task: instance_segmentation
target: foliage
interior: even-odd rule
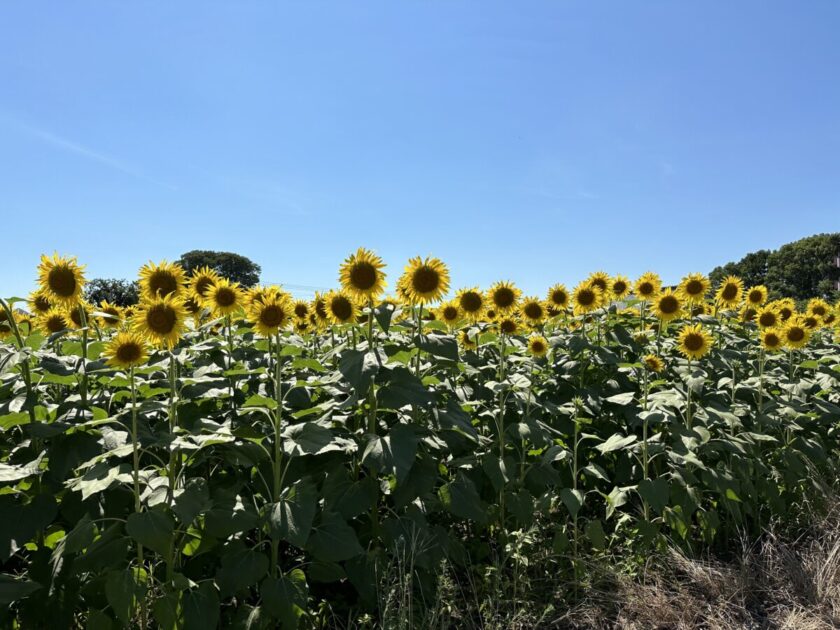
[[[785,245],[776,250],[761,250],[748,254],[738,262],[731,262],[715,268],[710,274],[710,279],[715,287],[728,275],[740,276],[748,286],[766,285],[774,297],[791,297],[798,300],[806,300],[813,297],[822,297],[828,299],[837,299],[840,295],[835,286],[840,279],[840,270],[835,261],[840,252],[840,233],[814,235]]]
[[[255,286],[259,281],[260,266],[244,256],[229,252],[221,252],[205,250],[192,250],[182,255],[178,261],[185,271],[190,272],[206,266],[215,271],[223,277],[247,287]]]
[[[85,299],[94,304],[99,304],[106,301],[113,305],[122,307],[136,304],[139,299],[139,290],[137,282],[120,279],[94,278],[87,283],[85,287]]]

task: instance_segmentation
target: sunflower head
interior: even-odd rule
[[[119,326],[120,322],[122,321],[123,315],[122,309],[118,306],[111,304],[106,300],[103,300],[100,304],[97,310],[104,315],[99,316],[100,325],[106,328],[113,328]]]
[[[138,304],[132,319],[132,330],[142,336],[154,345],[161,347],[172,348],[177,344],[185,329],[187,313],[183,299],[170,295],[149,300],[145,300]]]
[[[8,314],[4,308],[0,312],[0,339],[4,339],[12,335],[13,331],[13,327],[12,323],[9,319]]]
[[[768,293],[767,287],[763,285],[757,285],[747,290],[746,295],[746,303],[754,308],[762,305],[767,301]]]
[[[661,291],[662,282],[658,274],[651,272],[644,272],[636,281],[634,287],[634,293],[640,300],[649,301]]]
[[[732,308],[737,306],[741,300],[743,292],[743,282],[740,278],[733,276],[727,276],[721,283],[716,293],[715,299],[720,306],[727,308]]]
[[[364,302],[377,297],[385,290],[385,275],[383,270],[385,266],[380,257],[369,250],[360,247],[355,253],[350,255],[340,266],[339,280],[343,289],[358,301]]]
[[[600,289],[596,286],[591,284],[587,281],[583,281],[574,289],[573,293],[574,311],[576,315],[580,315],[589,313],[601,307],[604,301],[604,295]]]
[[[591,285],[598,288],[604,296],[610,295],[610,290],[611,280],[608,274],[602,271],[598,271],[590,274],[586,281]]]
[[[549,347],[547,340],[541,335],[532,335],[528,340],[528,349],[529,353],[536,357],[543,357],[547,354]]]
[[[441,321],[448,325],[450,328],[455,326],[462,318],[462,314],[457,301],[454,299],[439,306],[435,312],[437,320]]]
[[[545,321],[547,314],[547,310],[545,305],[538,297],[527,297],[522,300],[519,311],[523,319],[529,324],[535,326],[540,324]]]
[[[807,303],[806,312],[810,315],[823,319],[832,311],[832,307],[824,300],[820,298],[813,298]]]
[[[410,259],[398,284],[398,292],[402,292],[407,302],[411,304],[424,304],[437,302],[448,291],[450,279],[448,268],[441,260],[433,257],[422,258],[416,257]]]
[[[214,270],[207,266],[198,268],[194,269],[191,273],[189,281],[189,288],[192,295],[199,303],[205,298],[210,287],[216,284],[222,277]]]
[[[477,340],[478,332],[471,335],[468,328],[463,328],[458,335],[458,340],[461,346],[466,350],[472,350],[477,348]]]
[[[476,322],[480,320],[485,307],[485,299],[481,291],[476,287],[472,287],[459,290],[456,296],[456,302],[465,318],[472,322]]]
[[[784,337],[783,333],[780,329],[773,327],[769,327],[762,330],[760,334],[760,341],[763,348],[769,352],[775,352],[781,350],[784,344]]]
[[[506,315],[515,311],[521,296],[521,290],[511,283],[506,281],[500,281],[493,284],[489,289],[487,295],[487,299],[493,310],[499,315]]]
[[[135,332],[125,331],[121,331],[114,336],[107,344],[104,352],[107,359],[107,363],[113,367],[124,368],[130,368],[145,363],[148,357],[147,344],[145,339],[139,334]]]
[[[793,299],[789,298],[783,298],[772,303],[776,306],[782,321],[785,322],[791,318],[792,316],[796,314],[796,305]]]
[[[311,309],[314,314],[318,319],[322,326],[329,322],[329,316],[325,296],[320,293],[316,293],[312,302]]]
[[[296,300],[293,304],[293,311],[294,315],[297,319],[304,320],[308,318],[310,311],[310,306],[308,302],[304,300]]]
[[[756,308],[747,303],[745,303],[741,309],[740,314],[741,321],[746,322],[751,322],[755,320],[758,312]]]
[[[782,330],[783,342],[786,347],[793,349],[798,349],[804,347],[809,341],[811,332],[806,325],[803,317],[799,315],[793,315],[785,324]]]
[[[342,290],[329,292],[325,297],[326,310],[330,321],[334,324],[343,324],[355,322],[358,314],[358,307],[350,295]]]
[[[643,357],[643,362],[647,370],[656,373],[661,373],[664,369],[664,363],[661,357],[657,355],[653,354],[648,354]]]
[[[150,261],[139,270],[139,281],[142,297],[148,300],[158,297],[163,297],[168,295],[179,296],[184,292],[185,272],[181,266],[165,260],[158,264]]]
[[[86,302],[81,302],[74,307],[64,310],[65,328],[76,330],[91,326],[92,311],[91,305]]]
[[[699,359],[707,354],[711,348],[712,342],[712,336],[706,331],[704,327],[698,324],[686,324],[680,331],[678,338],[678,349],[682,354],[688,358]]]
[[[762,329],[775,328],[781,323],[781,317],[777,307],[774,303],[770,303],[759,308],[755,317],[756,324]]]
[[[622,275],[617,275],[610,280],[609,292],[614,300],[618,301],[624,299],[629,294],[631,287],[629,279]]]
[[[41,261],[39,265],[39,277],[40,291],[50,302],[60,306],[69,307],[74,305],[81,300],[85,280],[82,266],[78,265],[76,257],[61,257],[55,252],[51,258],[45,255],[41,255]]]
[[[710,287],[710,283],[708,279],[705,275],[698,273],[690,273],[681,280],[678,291],[684,301],[691,304],[702,303],[705,299]]]
[[[203,301],[203,305],[211,311],[215,317],[227,316],[237,311],[243,307],[245,300],[245,295],[238,283],[231,282],[225,278],[221,278],[214,284],[209,287],[206,295]]]
[[[46,292],[42,289],[38,289],[30,294],[28,301],[28,306],[35,315],[39,315],[48,312],[53,306],[53,304]]]
[[[569,303],[569,293],[564,285],[558,283],[549,288],[547,295],[547,302],[556,308],[561,311],[565,311]]]
[[[682,303],[679,293],[675,293],[670,288],[660,293],[653,299],[653,311],[657,318],[664,322],[669,322],[679,317],[682,312]]]
[[[247,311],[247,319],[253,324],[256,331],[264,337],[271,337],[289,324],[293,315],[292,306],[287,298],[276,296],[272,296],[263,300],[252,302]]]
[[[509,315],[503,315],[498,318],[497,324],[500,332],[506,335],[514,335],[518,332],[520,324],[516,317]]]

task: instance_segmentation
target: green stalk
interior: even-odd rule
[[[170,394],[168,414],[170,436],[174,439],[177,425],[177,416],[176,361],[174,355],[170,349],[169,354],[169,378]],[[179,455],[176,447],[170,445],[170,457],[168,469],[169,484],[168,501],[171,510],[178,471],[178,459]],[[171,584],[174,574],[175,556],[174,537],[170,541],[166,562],[166,581]]]
[[[649,478],[649,462],[648,439],[648,417],[646,413],[643,422],[643,436],[642,447],[643,469],[643,478],[646,482]],[[643,398],[643,411],[647,412],[647,408],[649,389],[649,378],[648,371],[645,367],[644,371]],[[643,508],[645,521],[649,523],[649,505],[646,499],[643,499]]]
[[[499,367],[498,371],[500,388],[499,389],[499,408],[497,425],[498,429],[499,449],[499,460],[503,466],[506,445],[505,440],[504,407],[505,402],[504,389],[501,385],[506,377],[505,364],[505,359],[506,337],[505,333],[500,332],[499,339]],[[503,481],[500,491],[500,526],[504,529],[505,519],[505,485]]]
[[[34,409],[37,403],[37,394],[33,389],[28,355],[26,360],[20,364],[27,394],[27,410],[29,415],[30,423],[34,423],[36,421]],[[9,324],[14,333],[20,349],[23,350],[24,346],[24,342],[11,308],[5,300],[0,299],[0,303],[5,311]]]
[[[282,389],[282,365],[280,333],[276,334],[275,354],[274,395],[276,405],[274,416],[274,450],[272,500],[275,505],[279,502],[282,480],[281,476],[282,462],[282,443],[281,439],[282,411],[284,400]],[[279,546],[279,537],[273,533],[271,543],[271,575],[276,578],[278,570]]]
[[[418,309],[417,318],[417,331],[418,339],[422,334],[422,318],[423,306],[421,302]],[[421,351],[418,345],[418,351],[416,365],[416,369],[415,373],[418,378],[420,377],[421,361]]]
[[[688,381],[686,384],[687,405],[686,412],[686,427],[690,430],[692,427],[692,413],[691,402],[692,404],[691,387]],[[689,355],[688,360],[688,374],[689,380],[691,377],[691,358]]]
[[[83,305],[78,306],[82,328],[82,370],[81,391],[82,407],[87,408],[88,387],[87,368],[87,351],[88,339],[87,318]]]
[[[129,374],[130,382],[132,407],[131,410],[132,431],[131,435],[133,452],[133,481],[134,503],[135,513],[139,514],[142,510],[139,477],[139,462],[140,454],[139,449],[137,419],[137,402],[134,366],[131,366]],[[147,623],[147,615],[146,600],[144,597],[140,604],[140,624],[142,629],[145,630]],[[138,568],[142,569],[144,566],[144,553],[142,544],[137,542],[137,556]]]
[[[765,355],[764,348],[760,346],[759,363],[759,380],[758,403],[758,410],[759,414],[763,414],[763,376],[765,365]]]

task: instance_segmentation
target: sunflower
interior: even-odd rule
[[[757,314],[757,310],[755,307],[745,303],[740,312],[740,317],[741,321],[746,322],[751,322],[755,320]]]
[[[177,344],[186,327],[187,312],[182,299],[171,295],[144,301],[137,305],[132,323],[132,329],[155,345],[171,349]]]
[[[355,253],[350,255],[343,263],[340,268],[339,280],[343,289],[359,302],[364,302],[377,297],[385,290],[385,275],[382,270],[385,266],[379,256],[364,248],[359,248]]]
[[[86,302],[81,302],[73,307],[64,311],[65,327],[69,329],[79,330],[91,326],[92,310],[91,305]],[[84,312],[84,322],[82,319],[82,309]]]
[[[221,277],[216,271],[207,266],[194,269],[191,273],[189,281],[189,285],[190,291],[195,299],[200,303],[207,295],[208,289],[219,281]]]
[[[774,327],[769,327],[761,331],[760,336],[761,345],[766,351],[773,352],[780,350],[784,344],[784,337],[782,331]]]
[[[624,299],[629,293],[631,288],[629,279],[622,275],[618,275],[610,279],[609,292],[614,300],[619,301]]]
[[[215,317],[227,316],[242,308],[245,300],[244,293],[237,283],[231,282],[225,278],[221,278],[207,289],[207,293],[203,301],[203,305],[211,311]]]
[[[589,313],[601,307],[603,303],[603,294],[598,288],[587,281],[583,281],[574,289],[573,293],[574,311],[577,315]]]
[[[646,301],[650,300],[661,291],[662,281],[658,274],[651,272],[644,272],[636,281],[634,287],[634,294],[641,300]]]
[[[569,299],[569,294],[565,286],[565,285],[558,283],[549,288],[547,295],[547,302],[551,305],[562,311],[563,311],[568,307]]]
[[[653,354],[644,355],[643,362],[646,368],[650,371],[656,373],[661,373],[664,369],[664,363],[661,357],[657,355]]]
[[[201,304],[195,296],[196,295],[190,295],[184,299],[184,306],[188,313],[193,316],[194,321],[198,322],[201,320],[203,308]]]
[[[823,319],[831,312],[832,308],[826,301],[820,298],[812,298],[807,304],[806,312],[811,315]]]
[[[476,322],[480,320],[485,307],[485,298],[476,286],[459,290],[456,296],[456,301],[465,318],[472,322]]]
[[[678,291],[684,301],[691,304],[702,303],[710,287],[709,279],[704,275],[699,273],[690,273],[682,279],[678,287]]]
[[[472,337],[470,334],[469,329],[465,328],[460,331],[458,336],[458,340],[462,347],[467,350],[472,350],[477,348],[477,332]]]
[[[681,330],[678,336],[678,351],[690,359],[699,359],[709,352],[712,344],[712,337],[701,325],[697,324],[693,325],[687,324]]]
[[[740,278],[733,276],[727,276],[721,283],[716,293],[715,300],[721,307],[730,308],[737,306],[741,300],[743,292],[743,282]]]
[[[796,312],[796,306],[794,300],[791,298],[783,298],[774,302],[781,318],[782,322],[785,322],[791,318]]]
[[[38,289],[30,294],[28,301],[28,304],[32,312],[37,315],[43,314],[49,311],[53,306],[52,302],[45,291],[42,289]]]
[[[681,316],[682,309],[682,305],[679,293],[675,293],[670,288],[655,297],[653,305],[653,311],[657,318],[664,322],[669,322]]]
[[[147,300],[169,295],[178,296],[182,294],[185,281],[185,272],[180,265],[163,261],[158,264],[150,262],[142,267],[139,272],[139,281],[142,297]]]
[[[31,334],[34,328],[33,318],[28,314],[20,312],[15,312],[14,317],[18,327],[19,332],[25,337]]]
[[[488,308],[485,314],[485,322],[495,322],[498,315],[497,311],[493,308]]]
[[[123,331],[116,334],[108,343],[105,348],[104,353],[107,359],[107,364],[113,367],[128,368],[143,364],[147,359],[148,355],[146,341],[140,334],[128,331]]]
[[[760,329],[775,328],[781,323],[781,317],[777,309],[776,304],[771,303],[765,305],[759,309],[756,314],[756,322]]]
[[[49,301],[57,306],[71,307],[81,300],[85,280],[83,271],[84,267],[78,265],[76,257],[61,257],[56,253],[50,258],[42,254],[39,269],[39,277],[40,291]]]
[[[296,332],[300,335],[309,334],[307,333],[311,332],[312,327],[310,323],[307,319],[296,319],[294,325],[295,332]]]
[[[317,291],[312,302],[311,309],[313,313],[317,318],[320,326],[326,326],[329,322],[329,316],[327,308],[327,304],[324,296]]]
[[[506,315],[515,311],[521,296],[521,290],[511,283],[506,281],[498,281],[491,286],[487,293],[487,299],[498,316]]]
[[[506,335],[515,335],[519,329],[520,324],[516,317],[507,315],[502,315],[497,322],[500,332]]]
[[[784,345],[792,349],[796,349],[804,347],[808,343],[810,336],[810,331],[806,326],[801,316],[793,315],[786,323],[782,331]]]
[[[448,269],[442,261],[433,257],[424,258],[416,257],[410,259],[398,284],[410,304],[423,304],[437,302],[448,291],[450,278]]]
[[[97,310],[104,314],[98,317],[101,326],[108,328],[117,327],[120,323],[123,316],[121,307],[109,303],[107,300],[103,300],[100,304]]]
[[[462,316],[460,309],[456,301],[452,300],[439,306],[435,313],[438,320],[439,320],[451,327],[455,326]]]
[[[308,302],[304,300],[295,300],[292,307],[294,315],[297,319],[302,320],[308,319],[309,314],[309,309],[310,307]]]
[[[527,323],[533,326],[539,325],[545,320],[547,313],[546,308],[542,301],[536,297],[525,297],[522,302],[519,310],[520,314]]]
[[[767,287],[763,285],[758,285],[749,289],[746,293],[746,302],[751,306],[755,307],[763,305],[767,301],[768,293]]]
[[[821,319],[809,314],[805,314],[802,319],[802,321],[806,328],[813,331],[821,327]]]
[[[547,340],[542,335],[533,335],[528,340],[528,350],[534,357],[543,357],[547,354],[549,347]]]
[[[335,324],[343,324],[355,321],[358,313],[358,308],[351,296],[342,290],[330,291],[325,297],[326,308],[328,316],[331,322]]]
[[[602,271],[598,271],[590,274],[586,281],[591,285],[598,288],[604,296],[609,296],[611,280],[608,274]]]
[[[36,326],[46,334],[51,335],[62,331],[67,328],[64,312],[57,308],[52,308],[46,312],[39,314],[36,320]]]
[[[0,339],[4,339],[12,335],[13,331],[12,323],[10,322],[8,314],[5,309],[0,310]]]

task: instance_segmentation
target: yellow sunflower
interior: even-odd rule
[[[708,353],[711,348],[712,342],[712,337],[700,324],[688,325],[683,326],[678,336],[678,351],[690,359],[699,359]]]
[[[469,350],[473,350],[478,346],[476,341],[478,332],[471,336],[469,329],[465,328],[460,331],[458,336],[458,340],[460,344],[464,349]]]
[[[750,288],[746,293],[746,303],[754,308],[762,305],[767,301],[768,293],[768,289],[763,285],[758,285]]]
[[[32,292],[29,297],[28,302],[29,307],[34,314],[39,315],[46,313],[54,306],[47,294],[43,289],[39,289]]]
[[[398,286],[404,293],[408,303],[420,305],[437,302],[448,291],[450,279],[449,272],[445,264],[437,258],[431,257],[424,258],[416,257],[409,260]]]
[[[139,270],[139,281],[142,297],[147,300],[169,295],[180,296],[183,292],[185,281],[185,272],[180,265],[163,260],[160,264],[156,264],[150,261]]]
[[[565,285],[558,283],[549,288],[547,295],[547,302],[559,310],[564,311],[568,307],[569,301],[569,294],[565,286]]]
[[[39,266],[39,277],[40,291],[49,301],[57,306],[72,307],[81,300],[85,280],[83,271],[85,267],[78,265],[76,257],[61,257],[55,252],[51,258],[42,254]]]
[[[643,362],[646,368],[650,371],[656,373],[661,373],[664,369],[664,363],[661,357],[657,355],[653,354],[644,355]]]
[[[451,328],[455,326],[458,323],[462,316],[460,308],[455,300],[452,300],[441,305],[436,309],[435,313],[438,320],[443,322]]]
[[[681,280],[678,291],[684,301],[691,304],[702,303],[710,287],[710,283],[708,279],[705,275],[698,273],[690,273]]]
[[[657,318],[665,322],[669,322],[681,316],[682,310],[682,305],[679,293],[675,293],[669,288],[655,297],[653,301],[653,311]]]
[[[792,316],[796,314],[796,304],[792,298],[783,298],[772,303],[777,309],[783,323],[789,320]]]
[[[819,318],[823,319],[831,312],[832,308],[830,304],[821,298],[813,298],[807,303],[806,312],[809,314]]]
[[[207,266],[193,270],[190,276],[189,285],[190,291],[195,299],[200,303],[207,295],[208,289],[219,281],[221,277],[216,271]]]
[[[215,317],[227,316],[242,308],[245,300],[244,293],[237,283],[231,282],[225,278],[221,278],[207,289],[206,295],[203,301],[203,305],[211,311]]]
[[[807,329],[812,331],[820,328],[821,324],[821,319],[813,315],[806,313],[802,318],[802,322]]]
[[[508,315],[501,315],[497,322],[500,332],[506,335],[514,335],[518,332],[520,324],[516,317]]]
[[[785,324],[782,333],[785,346],[792,349],[796,349],[804,347],[808,342],[810,338],[810,331],[806,326],[804,322],[804,318],[798,315],[793,315]]]
[[[746,322],[750,322],[754,321],[757,315],[757,310],[755,307],[745,303],[740,312],[740,317],[741,321]]]
[[[533,335],[528,340],[528,350],[534,357],[543,357],[547,354],[549,347],[547,340],[542,335]]]
[[[343,324],[356,321],[358,313],[358,308],[351,296],[342,290],[330,291],[325,297],[326,311],[331,322],[335,324]]]
[[[312,311],[317,318],[320,326],[322,327],[328,324],[330,321],[325,298],[321,293],[316,292],[311,307]]]
[[[460,289],[456,296],[456,302],[465,318],[472,322],[476,322],[480,320],[485,307],[485,299],[481,291],[476,287]]]
[[[718,304],[725,308],[732,308],[738,306],[741,300],[743,292],[743,282],[740,278],[733,276],[727,276],[721,283],[716,293],[715,299]]]
[[[603,294],[598,288],[587,281],[583,281],[574,289],[573,293],[574,311],[576,315],[586,314],[600,308],[603,304]]]
[[[527,297],[522,300],[519,311],[523,319],[531,326],[537,326],[545,321],[547,314],[546,306],[538,297]]]
[[[0,339],[5,339],[12,335],[13,331],[13,327],[11,322],[10,322],[8,314],[4,308],[0,312]]]
[[[622,275],[617,275],[610,280],[609,292],[614,300],[619,301],[625,298],[630,293],[631,287],[629,279]]]
[[[120,368],[128,368],[143,364],[147,360],[148,356],[146,340],[138,333],[127,331],[123,331],[116,334],[106,345],[104,352],[108,365]]]
[[[385,266],[381,258],[369,250],[360,247],[356,253],[349,256],[343,263],[340,268],[339,280],[343,289],[360,302],[366,302],[379,296],[385,289],[385,275],[382,270]]]
[[[292,307],[294,315],[297,319],[304,320],[308,318],[309,314],[309,303],[304,300],[295,300]]]
[[[506,281],[500,281],[495,283],[488,289],[487,296],[488,301],[495,313],[499,316],[506,315],[515,311],[521,296],[521,290],[511,283]]]
[[[779,312],[775,303],[771,303],[763,306],[757,311],[755,320],[760,329],[775,328],[781,323],[781,317]]]
[[[762,347],[769,352],[775,352],[781,350],[784,344],[784,336],[781,330],[774,327],[770,327],[762,330],[760,334],[760,339]]]
[[[634,292],[637,298],[644,301],[650,301],[658,294],[661,289],[662,283],[661,279],[658,274],[651,272],[644,272],[636,281],[634,287]]]
[[[92,312],[91,306],[86,302],[81,302],[73,307],[64,311],[65,325],[66,328],[76,330],[91,326]],[[82,309],[84,312],[84,322],[82,319]]]
[[[171,295],[144,301],[137,305],[132,322],[132,327],[135,332],[142,335],[154,345],[171,349],[177,344],[186,327],[187,312],[182,299]]]
[[[53,307],[44,313],[39,314],[36,320],[36,326],[47,335],[51,335],[65,330],[67,326],[64,312],[58,308]]]
[[[123,316],[121,307],[109,303],[107,300],[103,300],[100,304],[97,310],[104,314],[98,317],[100,325],[106,328],[110,328],[117,327],[120,323]]]
[[[605,297],[609,295],[610,291],[611,280],[608,274],[602,271],[598,271],[590,274],[587,280],[589,284],[598,288]]]

